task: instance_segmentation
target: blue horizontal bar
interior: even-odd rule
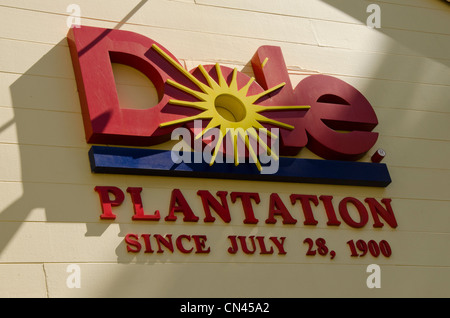
[[[174,163],[171,157],[171,151],[148,149],[99,146],[92,146],[89,153],[91,168],[94,173],[126,174],[183,177],[191,177],[248,180],[306,183],[351,185],[362,186],[385,187],[392,182],[386,165],[379,163],[353,162],[343,161],[306,159],[280,157],[278,171],[273,174],[261,174],[253,163],[242,163],[236,166],[232,163],[215,163],[211,166],[207,163]]]

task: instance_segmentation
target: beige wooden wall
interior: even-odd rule
[[[91,1],[85,0],[0,0],[0,297],[319,297],[449,297],[450,289],[450,6],[444,1],[422,0],[276,0],[128,0]],[[379,120],[377,146],[361,161],[368,161],[375,148],[383,148],[387,153],[385,160],[394,182],[386,188],[226,181],[135,176],[93,175],[90,170],[77,90],[66,38],[68,14],[65,9],[72,3],[80,5],[83,25],[130,30],[147,36],[162,44],[191,69],[199,64],[221,63],[251,74],[250,60],[259,45],[281,46],[294,85],[309,74],[329,74],[350,83],[362,92],[373,105]],[[131,221],[132,207],[129,197],[116,211],[118,218],[113,222],[98,219],[101,212],[97,194],[93,190],[96,185],[119,186],[124,192],[127,187],[143,187],[144,207],[166,215],[172,188],[180,188],[202,221],[202,206],[196,190],[260,192],[261,202],[254,210],[261,222],[256,225],[243,225],[241,205],[231,203],[232,222],[226,225],[219,219],[214,223],[185,224],[181,221],[152,223]],[[290,205],[288,196],[293,193],[335,196],[336,202],[348,195],[362,200],[367,197],[390,198],[399,226],[374,229],[370,223],[362,229],[354,229],[345,224],[335,228],[327,226],[323,207],[314,208],[319,225],[304,226],[299,207]],[[207,235],[211,253],[207,255],[173,253],[127,254],[123,236],[129,233]],[[286,236],[287,255],[231,255],[226,252],[228,235]],[[152,97],[149,82],[125,67],[114,66],[121,101],[144,107]],[[346,242],[351,239],[388,240],[394,252],[390,258],[352,257]],[[295,225],[265,225],[269,196],[276,191],[299,222]],[[337,254],[336,258],[305,256],[307,246],[301,242],[306,238],[324,237]],[[369,29],[366,25],[367,7],[371,2],[381,6],[381,29]],[[381,289],[369,289],[366,284],[368,264],[381,265]],[[67,288],[69,264],[77,264],[81,271],[81,288]],[[299,157],[314,157],[307,149]]]

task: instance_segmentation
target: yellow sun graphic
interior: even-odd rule
[[[202,91],[193,90],[168,78],[167,84],[183,91],[198,99],[198,101],[169,100],[170,104],[198,109],[203,111],[196,115],[160,124],[160,127],[178,124],[201,119],[210,120],[206,128],[202,132],[195,136],[196,140],[200,138],[211,129],[218,128],[219,132],[219,138],[214,148],[214,152],[211,158],[210,165],[214,163],[224,138],[229,134],[232,139],[234,148],[234,164],[239,165],[238,138],[243,141],[259,171],[262,169],[256,150],[249,141],[249,135],[256,140],[265,151],[276,160],[278,160],[276,153],[261,139],[256,130],[263,132],[272,138],[279,138],[264,127],[261,122],[290,130],[295,129],[291,125],[265,117],[261,112],[287,110],[306,110],[311,106],[265,106],[254,104],[261,98],[283,87],[285,83],[281,83],[256,95],[247,96],[250,86],[256,80],[252,77],[242,88],[238,89],[237,78],[237,68],[233,70],[231,82],[228,84],[222,73],[220,65],[215,65],[218,78],[217,82],[211,77],[202,65],[197,66],[209,85],[204,84],[179,64],[155,44],[151,47],[169,62],[188,79]],[[267,62],[266,58],[263,64]]]

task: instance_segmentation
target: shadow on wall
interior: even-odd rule
[[[423,1],[425,6],[421,7],[420,1],[416,1],[412,4],[408,4],[408,1],[404,1],[405,5],[399,4],[393,4],[394,1],[387,2],[371,1],[319,0],[358,20],[365,26],[369,17],[374,11],[372,10],[367,11],[367,7],[371,4],[377,4],[380,9],[381,27],[373,30],[385,35],[393,49],[387,53],[411,55],[407,51],[415,52],[420,56],[436,60],[443,65],[449,67],[450,65],[450,49],[448,37],[450,24],[449,20],[450,8],[450,3],[445,0],[439,0]],[[432,10],[434,14],[426,14]],[[367,51],[371,51],[371,47],[367,47]]]
[[[396,137],[411,137],[410,132],[413,126],[422,120],[418,118],[426,113],[416,113],[412,116],[409,110],[448,112],[445,103],[445,89],[450,83],[449,71],[450,63],[450,43],[449,39],[450,21],[450,4],[444,0],[425,1],[422,8],[420,1],[416,1],[412,4],[400,1],[393,1],[385,2],[371,1],[319,0],[361,22],[361,27],[353,26],[354,34],[335,34],[337,38],[333,39],[334,43],[341,41],[347,41],[359,51],[367,52],[365,56],[365,68],[371,71],[368,78],[357,78],[361,86],[361,90],[375,108],[379,121],[376,131],[383,131],[383,134]],[[367,12],[367,6],[373,3],[379,5],[380,9],[381,27],[372,29],[366,26],[367,20],[373,11]],[[414,155],[405,143],[405,148],[393,150],[398,159],[404,159]],[[391,109],[396,109],[396,120],[388,120],[394,114]],[[376,146],[384,147],[382,135]],[[387,152],[386,162],[389,163],[390,152]],[[350,57],[347,63],[354,63]],[[436,98],[436,93],[442,96]],[[401,127],[410,127],[405,130]]]
[[[31,224],[36,221],[45,222],[60,222],[81,223],[87,230],[84,236],[100,236],[110,224],[99,222],[99,211],[93,211],[85,207],[99,207],[98,196],[91,185],[100,182],[108,182],[104,177],[101,181],[91,174],[88,156],[89,145],[86,143],[77,88],[74,76],[72,62],[66,37],[46,52],[48,45],[36,43],[36,48],[43,51],[41,58],[10,85],[10,92],[14,114],[12,119],[0,126],[0,133],[13,131],[15,125],[16,135],[12,142],[3,144],[2,159],[11,163],[9,167],[4,167],[5,181],[0,186],[4,188],[4,193],[11,193],[0,214],[0,255],[8,261],[40,262],[53,261],[74,262],[66,256],[52,255],[52,240],[64,238],[64,233],[51,232],[47,226],[41,226],[26,233],[30,243],[27,249],[4,254],[5,250],[26,223]],[[141,0],[114,28],[119,29],[149,0]],[[73,236],[67,239],[68,243],[81,240]],[[38,254],[34,253],[43,249],[51,254]]]
[[[9,145],[11,158],[20,158],[21,174],[17,180],[23,180],[22,197],[10,204],[0,215],[0,221],[11,221],[2,230],[2,239],[0,243],[1,252],[28,217],[33,213],[33,220],[60,222],[91,222],[98,225],[98,213],[93,216],[91,211],[80,208],[80,200],[86,206],[98,207],[98,197],[91,188],[99,179],[91,174],[87,154],[89,147],[85,141],[76,85],[73,78],[67,78],[67,74],[73,74],[73,70],[69,50],[64,38],[12,84],[10,88],[14,110],[14,118],[0,127],[1,132],[16,124],[19,146]],[[398,17],[388,9],[394,7],[398,10],[401,6],[392,5],[388,8],[381,6],[382,28],[372,30],[384,34],[391,39],[392,51],[396,52],[398,45],[405,46],[426,58],[443,65],[444,72],[450,64],[450,60],[428,56],[430,48],[413,37],[403,37],[404,33],[392,26]],[[381,59],[370,66],[375,70],[372,79],[382,79],[390,74],[405,74],[402,78],[408,78],[410,82],[419,82],[425,76],[438,82],[445,74],[427,74],[427,65],[415,64],[413,68],[408,61],[401,56],[386,54],[385,59]],[[365,23],[368,14],[365,9],[369,2],[365,1],[358,6],[354,6],[354,2],[327,0],[321,0],[331,5]],[[387,84],[378,84],[376,80],[371,80],[363,93],[369,96],[378,96],[377,105],[385,105],[392,106],[391,94],[382,89],[390,89]],[[413,95],[414,85],[409,85],[409,89],[402,91],[396,91],[396,95],[400,94],[403,105],[408,105]],[[86,236],[99,235],[110,225],[106,223],[96,227],[88,225]],[[143,0],[115,27],[119,29],[147,0]],[[450,6],[443,1],[435,1],[442,5],[443,13],[448,17]],[[72,193],[80,193],[80,190],[89,193],[89,197],[75,197]],[[413,23],[416,17],[401,16],[405,23]],[[437,56],[442,56],[449,44],[444,44],[442,50],[433,52]],[[442,41],[440,36],[430,38]],[[61,105],[67,105],[66,112]],[[420,36],[421,32],[413,32]],[[383,125],[382,119],[379,126]],[[61,202],[66,202],[62,207]],[[384,94],[378,94],[382,90]]]
[[[121,239],[128,233],[133,209],[129,199],[122,206],[115,208],[118,218],[113,222],[100,220],[101,208],[98,195],[94,190],[95,185],[115,185],[124,189],[134,182],[139,183],[146,176],[130,176],[98,175],[91,173],[88,152],[91,145],[86,143],[83,121],[70,53],[67,44],[67,39],[63,39],[48,51],[9,87],[15,116],[0,127],[0,132],[15,128],[17,143],[3,144],[4,160],[11,162],[10,172],[6,174],[11,182],[0,183],[0,187],[16,196],[10,200],[0,214],[0,255],[8,261],[39,262],[84,262],[89,260],[79,258],[90,254],[89,250],[97,250],[98,261],[102,261],[102,253],[107,249],[108,258],[114,257],[115,247],[107,238],[98,246],[92,246],[90,237],[101,237],[111,225],[119,225],[119,235]],[[134,260],[134,255],[128,255],[122,241],[116,250],[117,261],[127,263]],[[20,233],[20,241],[29,240],[30,244],[26,248],[22,245],[12,253],[1,254],[16,244],[12,239]],[[74,250],[68,253],[58,253],[67,246],[72,246]],[[21,227],[27,228],[26,239],[21,232]],[[33,250],[38,251],[44,249],[43,253],[28,253]],[[56,224],[64,223],[68,226],[56,226]]]
[[[90,173],[90,168],[87,153],[90,145],[86,145],[75,80],[64,75],[73,74],[71,58],[64,38],[12,84],[10,88],[14,110],[14,118],[0,127],[0,133],[16,125],[18,144],[4,144],[7,151],[3,156],[20,161],[20,175],[14,175],[10,180],[23,182],[16,185],[8,184],[4,187],[21,186],[22,196],[13,201],[0,213],[0,227],[1,231],[0,252],[1,254],[27,220],[53,222],[66,222],[79,223],[87,228],[86,236],[101,236],[112,223],[99,221],[100,208],[97,195],[93,190],[93,185],[100,183],[115,182],[114,177],[104,176],[99,177]],[[412,68],[409,60],[397,56],[393,61],[388,53],[385,60],[381,59],[371,66],[375,70],[372,79],[383,79],[389,74],[406,74],[403,78],[408,77],[410,82],[419,83],[425,75],[428,79],[443,78],[444,74],[427,74],[427,65],[417,64]],[[430,55],[429,47],[413,37],[403,37],[404,33],[390,26],[391,20],[397,18],[382,7],[382,27],[373,32],[380,32],[389,37],[394,53],[398,45],[402,45],[443,66],[444,70],[450,66],[450,60]],[[346,1],[322,0],[365,23],[367,16],[364,8],[358,8]],[[40,242],[50,243],[51,238],[46,232],[46,226],[38,228],[43,233],[33,232],[30,236],[30,249],[34,246],[39,246]],[[133,257],[127,257],[123,241],[116,249],[118,262],[129,262]],[[382,87],[371,80],[374,84],[367,86],[363,93],[370,96],[379,95]],[[413,97],[414,84],[407,90],[401,92],[402,102],[407,106]],[[61,238],[67,236],[67,245],[73,247],[73,242],[81,242],[80,238],[74,238],[73,233],[58,233]],[[378,105],[392,105],[390,94],[383,93],[377,102]],[[450,7],[442,2],[444,14],[450,14]],[[74,260],[62,258],[58,260],[56,255],[54,261],[70,262]],[[400,17],[412,23],[417,17]],[[88,243],[81,243],[83,248],[89,248]],[[27,252],[23,251],[23,259],[27,258]],[[441,37],[437,34],[436,41],[441,41]],[[129,221],[129,210],[126,214]],[[112,247],[106,242],[108,248]],[[383,125],[382,119],[379,126]],[[93,207],[94,210],[85,207]]]
[[[67,78],[73,71],[66,39],[63,39],[22,75],[10,86],[18,144],[14,145],[7,145],[7,156],[19,163],[21,170],[13,175],[14,181],[22,181],[22,196],[0,213],[0,221],[12,221],[2,228],[2,239],[0,243],[1,252],[26,220],[56,222],[75,222],[88,213],[81,209],[84,198],[78,198],[72,194],[81,192],[77,188],[89,181],[89,163],[87,159],[88,147],[85,142],[82,119],[80,114],[77,89],[74,79]],[[31,238],[37,241],[41,241],[43,236]],[[88,173],[79,173],[84,170]],[[80,184],[77,186],[69,183]]]

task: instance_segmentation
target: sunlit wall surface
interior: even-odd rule
[[[340,0],[204,0],[60,1],[0,0],[0,297],[450,297],[450,110],[450,5],[445,1],[419,0],[386,0],[382,1]],[[66,36],[70,27],[77,24],[136,32],[163,44],[189,71],[200,64],[220,64],[253,76],[250,60],[260,46],[271,45],[281,47],[293,87],[308,76],[318,74],[334,76],[354,86],[369,100],[378,118],[378,142],[360,161],[367,162],[379,147],[387,153],[383,161],[388,167],[393,182],[386,187],[374,187],[99,174],[91,173],[78,91]],[[364,204],[366,198],[390,199],[398,226],[376,227],[368,206],[369,221],[360,229],[344,222],[339,214],[338,203],[351,196]],[[151,108],[158,101],[153,84],[142,74],[124,65],[114,64],[113,69],[121,107]],[[215,222],[205,222],[205,209],[198,190],[207,190],[220,202],[217,191],[226,191],[231,220],[228,224],[211,208]],[[95,186],[115,186],[125,193],[124,203],[114,208],[115,220],[101,219],[102,210]],[[308,224],[300,201],[290,199],[292,194],[331,196],[340,225],[329,225],[324,200],[308,202],[317,224]],[[184,222],[180,212],[176,221],[166,221],[174,189],[180,190],[199,222]],[[132,199],[126,189],[131,187],[142,188],[141,196],[144,210],[149,214],[160,212],[160,221],[135,221]],[[259,222],[246,224],[242,199],[230,200],[231,192],[258,193],[260,201],[252,201],[253,212]],[[368,250],[371,240],[381,247],[387,241],[391,251],[386,255]],[[129,233],[137,235],[142,248],[138,253],[125,239]],[[252,254],[241,249],[232,254],[233,237],[239,243],[242,236]],[[172,239],[173,250],[162,244],[159,254],[156,234]],[[204,248],[209,253],[196,253],[195,237],[205,236]],[[285,209],[298,221],[294,224],[282,224]],[[304,148],[296,157],[318,159],[312,152]],[[275,225],[267,221],[269,211],[274,211]],[[152,147],[169,150],[174,142]],[[152,245],[152,254],[146,244],[146,238]]]

